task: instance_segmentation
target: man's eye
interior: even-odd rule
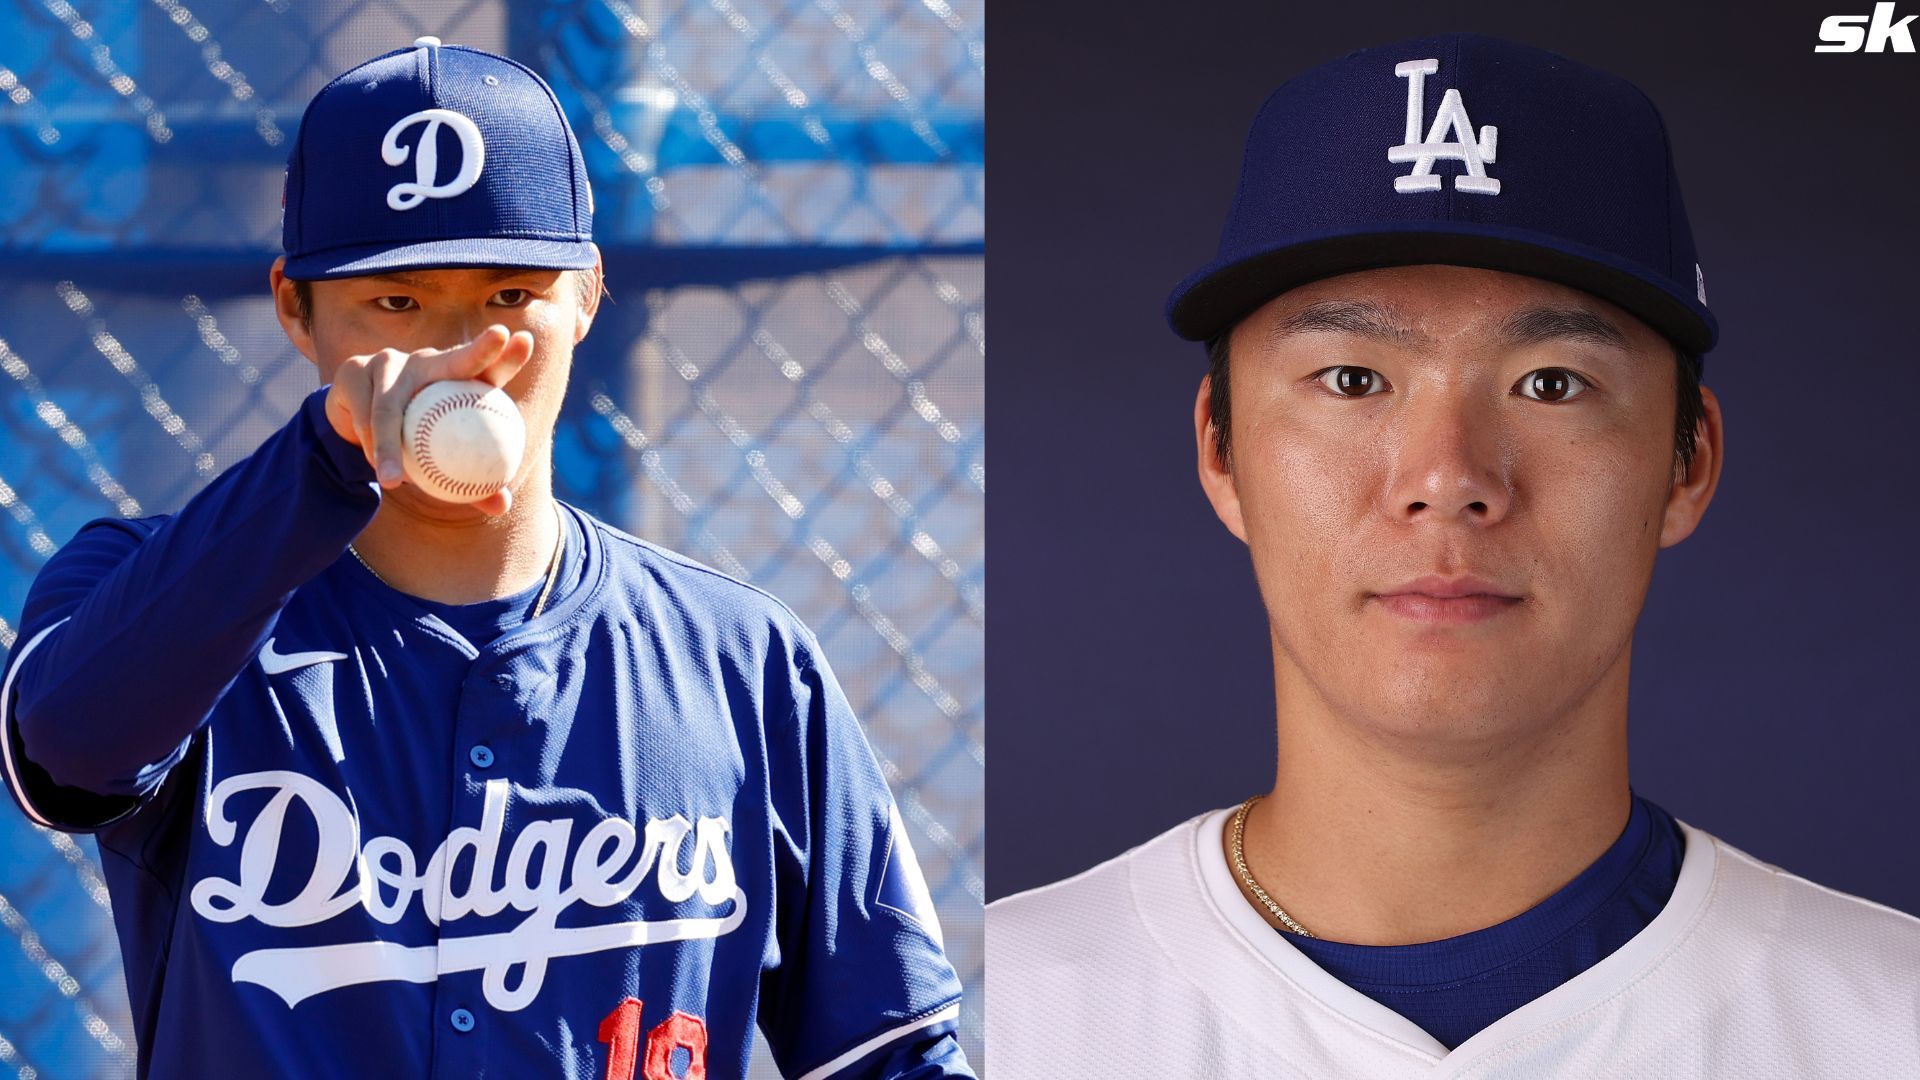
[[[520,288],[511,288],[501,290],[494,295],[494,302],[502,306],[511,307],[517,307],[522,306],[532,298],[531,290]]]
[[[1377,371],[1359,366],[1344,365],[1326,369],[1314,377],[1330,390],[1339,395],[1354,398],[1368,396],[1386,390],[1386,380]]]
[[[1524,397],[1545,402],[1558,402],[1571,399],[1586,391],[1587,385],[1581,377],[1565,369],[1548,368],[1534,371],[1523,377],[1515,389]]]
[[[393,296],[383,296],[375,298],[374,303],[384,310],[391,312],[401,312],[414,309],[417,305],[413,298],[406,296],[395,295]]]

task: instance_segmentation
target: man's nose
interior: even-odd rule
[[[1509,456],[1500,439],[1493,407],[1454,395],[1434,397],[1406,407],[1386,503],[1391,513],[1406,520],[1462,520],[1489,525],[1505,517],[1512,500]]]

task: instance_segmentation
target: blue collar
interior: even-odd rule
[[[1675,820],[1662,809],[1635,794],[1627,827],[1605,853],[1560,890],[1518,916],[1488,928],[1437,941],[1395,946],[1369,946],[1290,936],[1286,940],[1329,974],[1419,1025],[1450,1049],[1505,1014],[1583,972],[1646,927],[1663,908],[1678,879],[1685,841]]]
[[[424,612],[434,615],[478,649],[484,649],[497,638],[526,622],[546,581],[544,574],[533,585],[512,595],[468,604],[448,604],[417,597],[407,597]],[[583,555],[585,544],[573,514],[561,510],[564,531],[564,547],[552,594],[548,598],[546,607],[549,611],[565,596],[584,561]]]

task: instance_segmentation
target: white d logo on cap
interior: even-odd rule
[[[398,139],[407,129],[418,123],[425,124],[414,159],[416,168],[416,181],[396,183],[387,194],[387,204],[396,211],[406,211],[419,205],[427,198],[450,198],[469,190],[478,180],[484,163],[485,149],[480,131],[469,117],[447,109],[433,108],[413,113],[397,122],[387,131],[382,144],[382,159],[390,166],[399,166],[405,162],[412,148],[400,145]],[[437,184],[437,134],[442,123],[451,127],[459,139],[462,152],[460,171],[448,184]]]

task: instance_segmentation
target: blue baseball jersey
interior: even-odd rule
[[[611,1080],[742,1076],[756,1023],[787,1076],[970,1077],[955,1039],[960,989],[905,828],[858,722],[810,631],[769,595],[562,506],[566,556],[554,591],[538,617],[498,616],[531,595],[472,609],[477,622],[387,587],[345,550],[381,503],[371,467],[325,420],[323,386],[281,430],[170,516],[89,522],[34,581],[0,685],[1,755],[10,792],[35,822],[97,836],[127,974],[143,1077],[384,1075]]]

